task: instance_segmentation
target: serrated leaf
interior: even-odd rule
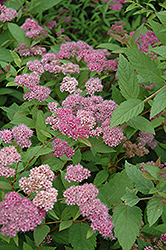
[[[60,220],[60,219],[53,210],[49,210],[47,213],[50,218],[53,219]]]
[[[19,250],[19,248],[15,246],[13,246],[6,244],[8,245],[0,245],[0,249],[3,250]]]
[[[159,113],[166,108],[166,87],[164,88],[158,92],[154,99],[153,104],[151,108],[150,115],[150,119]]]
[[[129,164],[126,160],[125,165],[126,172],[129,178],[134,182],[137,189],[141,192],[145,194],[148,194],[151,188],[155,187],[154,186],[153,182],[149,180],[147,180],[141,175],[141,171],[137,169],[137,167],[131,164]]]
[[[95,186],[99,186],[104,182],[106,181],[109,176],[109,174],[104,170],[100,170],[102,171],[98,172],[95,178],[93,183],[94,183]]]
[[[164,121],[164,117],[160,117],[153,119],[151,122],[151,123],[153,127],[154,128],[155,128],[161,125]]]
[[[158,69],[156,63],[148,56],[144,53],[136,49],[132,49],[128,48],[129,49],[124,49],[124,51],[126,54],[129,60],[132,64],[134,68],[141,77],[143,78],[144,82],[152,82],[156,84],[159,84],[159,86],[162,86],[162,83],[164,83],[164,81],[161,76],[162,76],[162,72]]]
[[[147,217],[149,224],[149,226],[152,226],[158,219],[162,214],[163,210],[163,204],[164,203],[160,202],[162,198],[158,197],[154,197],[154,198],[148,201],[147,210]]]
[[[127,12],[138,7],[135,5],[137,4],[133,3],[131,4],[126,8],[125,12]]]
[[[164,27],[163,26],[163,25],[158,22],[156,22],[153,20],[149,20],[149,22],[151,26],[153,31],[157,37],[161,42],[162,44],[166,45],[166,36],[165,31],[162,31]]]
[[[126,187],[131,188],[133,188],[133,183],[127,176],[125,171],[120,172],[122,173],[117,173],[114,177],[110,179],[110,181],[105,184],[99,191],[98,198],[110,208],[112,208],[111,205],[121,203],[121,198],[126,192]]]
[[[70,221],[62,221],[59,226],[59,231],[61,231],[70,227],[72,226],[70,225],[74,224]]]
[[[73,224],[71,228],[70,226],[69,233],[69,240],[74,250],[94,250],[96,245],[96,239],[95,235],[93,235],[89,238],[88,239],[86,238],[87,234],[87,230],[88,231],[90,227],[87,224],[83,223],[76,223],[78,224]]]
[[[127,193],[123,195],[121,199],[122,200],[126,203],[125,204],[131,207],[132,207],[137,204],[140,200],[139,197],[134,194],[130,193]]]
[[[85,138],[86,139],[78,138],[77,140],[82,143],[90,147],[92,147],[92,146],[89,140]]]
[[[34,239],[36,243],[37,246],[42,242],[45,237],[46,237],[50,230],[50,227],[46,225],[42,225],[44,226],[37,226],[34,231],[33,233]]]
[[[165,27],[166,25],[166,11],[161,11],[157,13],[157,15],[160,20]],[[165,3],[164,2],[164,4],[165,4]]]
[[[78,151],[77,149],[72,157],[73,163],[73,165],[75,165],[81,162],[82,156],[80,149],[78,149]]]
[[[128,125],[138,130],[143,131],[149,132],[153,134],[155,134],[154,128],[153,127],[150,121],[145,118],[142,116],[139,116],[135,117],[131,119],[127,122],[127,126]]]
[[[129,100],[124,102],[119,105],[113,112],[113,114],[111,118],[111,124],[110,128],[112,128],[118,125],[128,121],[132,118],[137,116],[138,115],[142,112],[144,108],[144,104],[141,100],[137,99],[131,99]]]
[[[141,222],[142,218],[141,209],[137,207],[129,207],[124,205],[120,205],[116,207],[115,208],[113,214],[113,222],[115,227],[114,232],[115,230],[115,235],[118,239],[119,242],[123,249],[124,250],[129,250],[132,246],[136,239],[139,234],[139,229],[141,226]]]
[[[57,230],[52,233],[51,232],[51,236],[54,240],[54,241],[60,244],[61,244],[65,245],[63,244],[69,245],[69,238],[68,233],[69,235],[69,229],[65,229],[65,230],[59,232],[58,230]]]
[[[139,38],[143,30],[144,24],[144,22],[141,26],[136,29],[132,37],[131,38],[130,42],[132,47],[133,47],[136,42]]]
[[[33,7],[33,13],[35,14],[40,13],[51,8],[51,7],[55,6],[61,2],[63,0],[53,0],[55,1],[49,0],[40,0],[38,4],[37,2],[37,7],[36,5],[34,9]]]
[[[158,47],[152,48],[152,52],[153,51],[159,55],[163,57],[166,57],[166,46],[162,46]],[[164,63],[165,63],[165,62],[164,61]],[[159,67],[159,66],[158,65],[158,67]]]
[[[119,86],[122,94],[127,100],[133,98],[137,98],[139,94],[140,86],[138,82],[137,76],[133,68],[126,58],[122,55],[120,53],[118,64],[118,68],[117,72],[119,81]]]
[[[15,64],[19,67],[21,67],[21,59],[17,53],[15,52],[10,50],[10,52],[14,60]]]

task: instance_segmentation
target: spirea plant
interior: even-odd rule
[[[68,1],[41,1],[7,0],[0,4],[0,107],[1,111],[0,132],[0,250],[30,250],[34,249],[49,250],[59,249],[90,250],[118,249],[127,250],[166,250],[166,108],[165,68],[166,64],[166,17],[165,4],[139,1]],[[82,30],[78,24],[87,16],[90,23],[85,22]],[[90,32],[95,27],[97,33],[103,35],[99,38]],[[124,19],[123,8],[127,14]],[[88,25],[88,32],[83,33]],[[77,15],[81,12],[80,21]],[[138,13],[142,19],[136,18]],[[103,26],[98,25],[104,20]],[[127,17],[131,17],[130,23]]]

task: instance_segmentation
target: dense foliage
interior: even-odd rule
[[[34,249],[49,250],[57,249],[74,250],[112,249],[133,250],[166,250],[166,81],[166,34],[166,3],[162,1],[88,0],[63,0],[9,0],[1,1],[0,12],[0,142],[0,250],[30,250]]]

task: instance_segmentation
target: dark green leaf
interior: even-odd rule
[[[161,201],[162,198],[158,197],[154,197],[154,198],[148,201],[147,210],[147,216],[149,224],[149,226],[152,226],[162,214],[163,210],[163,205],[164,205]]]
[[[49,226],[45,225],[41,226],[37,226],[34,231],[33,234],[35,241],[37,246],[42,242],[49,232],[50,230]]]
[[[157,93],[157,94],[154,99],[154,100],[151,110],[150,114],[150,118],[152,118],[166,108],[166,87],[164,88]]]
[[[155,134],[154,128],[153,127],[150,121],[145,118],[142,116],[139,116],[135,117],[131,119],[127,122],[127,126],[128,125],[138,130],[143,131],[149,132],[153,134]]]
[[[18,43],[24,43],[28,45],[30,45],[30,41],[32,41],[27,37],[25,35],[25,31],[22,29],[16,24],[8,22],[8,28],[14,38],[16,39]]]

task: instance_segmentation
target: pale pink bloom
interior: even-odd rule
[[[2,10],[3,5],[1,8],[0,21],[4,22],[9,21],[10,21],[14,18],[18,16],[18,13],[16,12],[17,11],[11,8],[3,8]]]
[[[33,132],[30,128],[23,124],[21,124],[21,125],[13,127],[12,132],[13,136],[17,143],[22,148],[26,147],[30,147],[32,143],[31,142],[28,138],[32,137],[33,133]]]
[[[88,178],[90,175],[90,171],[88,169],[84,168],[83,167],[79,162],[78,165],[73,166],[73,165],[68,166],[67,168],[67,172],[65,176],[65,179],[69,182],[74,181],[78,182],[82,182],[84,179],[88,179]]]
[[[78,110],[77,113],[77,117],[81,119],[81,125],[84,126],[88,126],[90,130],[93,129],[96,124],[95,117],[94,117],[92,112],[90,111],[82,110]]]
[[[32,201],[34,205],[40,208],[43,208],[45,211],[52,210],[52,209],[54,205],[54,204],[57,200],[58,191],[54,188],[50,188],[46,191],[40,191],[33,200],[34,201]]]
[[[46,211],[42,209],[37,208],[30,200],[26,198],[22,198],[19,194],[14,191],[9,193],[8,193],[4,196],[5,200],[3,200],[0,204],[0,224],[2,224],[1,233],[6,236],[6,235],[10,237],[16,236],[16,233],[20,231],[25,233],[25,232],[30,230],[34,231],[35,227],[41,224],[43,218],[45,217]]]
[[[76,90],[76,86],[78,86],[78,82],[73,76],[72,78],[65,76],[67,77],[64,77],[60,87],[60,91],[62,92],[65,91],[69,91],[67,92],[72,93]]]
[[[85,85],[87,93],[90,95],[92,95],[96,92],[101,92],[103,88],[103,84],[102,86],[101,81],[99,78],[90,78],[86,83]]]
[[[0,138],[6,143],[10,143],[12,139],[12,134],[11,130],[7,129],[3,129],[5,130],[0,131]]]
[[[29,70],[37,72],[41,75],[44,73],[44,69],[42,64],[37,60],[32,61],[34,62],[30,61],[27,63],[27,68],[28,66]]]

